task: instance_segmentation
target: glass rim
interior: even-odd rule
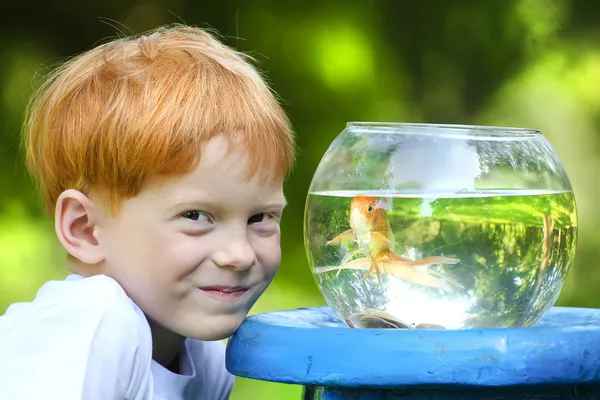
[[[386,131],[395,130],[402,133],[413,134],[433,134],[442,136],[449,135],[454,136],[458,135],[467,137],[472,136],[492,136],[496,137],[500,136],[511,137],[532,137],[543,136],[540,130],[533,128],[512,127],[487,125],[444,124],[428,123],[392,122],[383,122],[351,121],[346,124],[347,129],[353,130],[374,131]]]

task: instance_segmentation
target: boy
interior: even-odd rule
[[[68,254],[68,267],[74,272],[64,281],[47,282],[31,303],[13,304],[0,319],[0,399],[170,399],[228,399],[234,378],[225,370],[224,346],[220,340],[231,336],[272,280],[281,262],[279,221],[285,204],[282,184],[294,161],[295,145],[288,119],[270,90],[246,59],[200,29],[178,25],[159,28],[144,36],[114,40],[70,60],[54,72],[31,102],[27,115],[24,141],[29,169],[41,188],[48,210],[54,217],[56,235]]]

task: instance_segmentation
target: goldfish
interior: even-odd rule
[[[374,271],[377,275],[378,281],[381,285],[381,274],[385,273],[412,284],[423,286],[445,289],[450,284],[454,286],[463,287],[460,284],[438,273],[429,270],[429,266],[433,264],[456,264],[461,260],[439,256],[433,256],[414,261],[403,257],[394,252],[394,236],[388,218],[388,201],[364,195],[358,195],[353,198],[350,205],[349,229],[338,235],[326,243],[326,245],[348,244],[355,241],[358,245],[358,249],[346,255],[337,269],[337,277],[342,269],[368,269],[361,280],[365,280]],[[350,261],[348,261],[361,253],[363,257]]]

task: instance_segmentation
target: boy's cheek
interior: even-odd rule
[[[275,242],[277,243],[272,243],[265,255],[266,260],[265,265],[267,269],[271,270],[274,276],[280,266],[282,259],[281,247],[279,241]]]

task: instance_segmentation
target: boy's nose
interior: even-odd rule
[[[226,239],[227,244],[225,245],[214,254],[213,259],[218,266],[226,268],[233,268],[237,270],[244,270],[253,266],[256,261],[256,255],[246,236],[241,237]]]

